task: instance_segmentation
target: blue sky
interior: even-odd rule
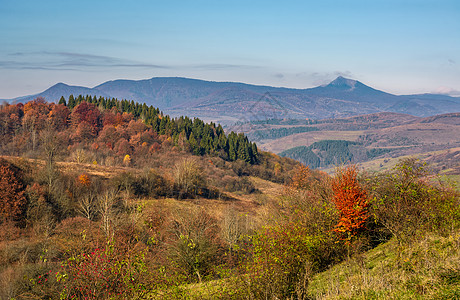
[[[143,79],[160,76],[176,76],[218,81],[236,81],[248,83],[301,88],[307,88],[327,83],[340,75],[358,80],[375,88],[398,94],[438,92],[460,95],[460,0],[392,0],[242,1],[180,1],[176,0],[160,1],[99,1],[95,0],[63,1],[0,0],[0,98],[9,98],[40,92],[58,82],[93,87],[105,81],[122,78],[129,79]]]

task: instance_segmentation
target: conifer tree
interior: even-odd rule
[[[66,101],[64,97],[65,96],[61,96],[60,100],[59,100],[58,104],[63,104],[65,107],[67,105]]]

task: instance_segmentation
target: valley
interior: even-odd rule
[[[436,151],[453,151],[460,146],[460,113],[454,113],[439,115],[425,118],[395,113],[377,113],[341,119],[305,120],[273,120],[254,122],[249,122],[231,127],[228,130],[240,130],[246,133],[251,140],[256,141],[260,149],[296,159],[313,167],[327,169],[336,164],[352,162],[368,166],[377,164],[371,162],[379,161],[377,170],[385,165],[385,161],[394,160],[400,157],[414,156],[425,153],[425,158],[429,160],[430,154]],[[334,160],[327,159],[328,153],[339,153],[341,158]],[[322,150],[321,143],[330,143]],[[313,147],[313,153],[308,149]],[[451,163],[456,163],[454,158]],[[298,131],[306,132],[294,133]],[[446,159],[445,164],[449,163]]]

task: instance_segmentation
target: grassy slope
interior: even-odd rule
[[[455,232],[445,237],[431,235],[405,246],[400,245],[394,240],[381,245],[355,258],[337,265],[326,271],[315,276],[310,283],[309,290],[312,299],[460,299],[460,232]]]

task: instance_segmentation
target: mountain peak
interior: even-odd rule
[[[333,87],[343,89],[348,89],[353,90],[358,82],[358,81],[342,77],[343,76],[338,76],[338,77],[327,85],[327,87]]]
[[[58,82],[60,83],[57,83],[51,87],[51,88],[55,87],[53,88],[58,87],[68,87],[70,86],[62,82]]]

